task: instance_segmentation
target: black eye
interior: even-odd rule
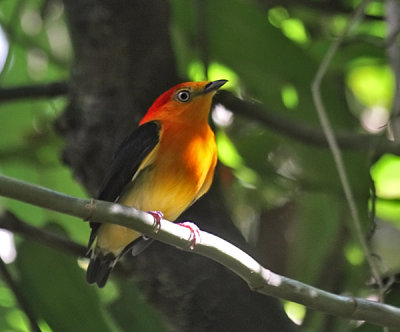
[[[182,102],[186,102],[190,100],[191,95],[190,91],[186,90],[182,90],[177,93],[177,97],[178,101]]]

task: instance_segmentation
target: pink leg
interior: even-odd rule
[[[162,220],[164,216],[162,212],[160,211],[147,211],[147,213],[151,214],[154,218],[154,223],[156,231],[156,233],[160,230],[161,226],[161,220]]]
[[[191,244],[189,248],[192,250],[193,250],[196,245],[201,239],[200,230],[198,226],[192,222],[186,221],[187,222],[179,223],[177,224],[187,228],[191,231]]]

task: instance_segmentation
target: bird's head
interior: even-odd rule
[[[194,82],[187,82],[179,84],[170,89],[157,98],[141,121],[140,124],[150,121],[157,120],[190,121],[195,122],[200,121],[207,121],[208,116],[210,109],[213,96],[218,89],[228,81],[226,80],[215,80],[217,81]]]

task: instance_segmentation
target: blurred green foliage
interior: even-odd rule
[[[253,234],[265,220],[259,218],[264,212],[289,202],[295,202],[295,215],[284,230],[287,241],[285,275],[330,290],[356,296],[370,296],[376,292],[366,285],[369,273],[351,227],[349,213],[331,154],[328,150],[293,141],[256,123],[224,111],[225,122],[215,121],[220,163],[224,166],[219,175],[236,224],[255,245],[263,237]],[[276,112],[285,118],[318,127],[318,122],[310,91],[311,82],[331,41],[340,34],[354,8],[346,1],[338,2],[338,11],[320,10],[318,6],[296,5],[265,7],[255,1],[237,0],[209,0],[199,1],[171,0],[171,36],[181,76],[195,80],[227,78],[230,82],[227,88],[240,95],[260,102],[271,112]],[[164,331],[160,317],[144,302],[136,288],[121,283],[117,287],[111,283],[101,292],[85,285],[84,272],[75,259],[16,236],[18,258],[9,266],[24,294],[38,315],[42,331]],[[394,98],[394,79],[383,46],[385,36],[384,7],[380,1],[372,1],[366,11],[370,15],[360,23],[335,57],[323,83],[323,98],[336,132],[370,133],[385,132]],[[8,42],[0,44],[0,49],[8,50],[0,75],[0,87],[8,87],[52,82],[68,78],[73,57],[62,2],[58,0],[2,0],[0,4],[0,26]],[[0,102],[0,173],[84,198],[85,193],[59,158],[63,143],[53,130],[52,124],[68,101],[62,98]],[[368,215],[375,200],[370,199],[371,176],[376,186],[376,217],[398,230],[400,226],[400,160],[398,156],[385,155],[374,164],[370,152],[346,151],[343,157],[366,233],[373,225]],[[72,221],[69,217],[6,199],[0,199],[0,209],[10,210],[23,220],[37,227],[44,227],[51,222],[51,228],[82,244],[86,242],[89,230],[86,224]],[[11,291],[0,280],[0,331],[28,331],[28,321],[18,306]],[[305,317],[306,330],[317,331],[326,326],[326,316],[305,311],[301,306],[285,305],[299,324]],[[332,317],[330,331],[357,329],[354,323]],[[400,302],[400,293],[392,292],[389,302]],[[376,331],[375,327],[364,324],[359,331]],[[274,252],[258,254],[269,256]]]

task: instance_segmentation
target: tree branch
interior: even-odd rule
[[[361,218],[359,213],[345,167],[341,151],[336,139],[336,136],[331,125],[322,99],[321,90],[321,83],[333,58],[340,46],[342,42],[358,20],[363,14],[366,7],[370,0],[364,0],[358,7],[353,16],[347,24],[340,38],[337,39],[331,44],[322,61],[311,85],[311,90],[316,110],[323,130],[333,156],[342,187],[350,210],[352,225],[355,231],[359,243],[370,268],[372,275],[379,287],[379,298],[383,302],[383,287],[376,263],[373,259],[362,230]]]
[[[0,195],[87,220],[88,219],[103,223],[113,220],[113,223],[134,229],[163,242],[187,251],[192,251],[218,262],[231,270],[249,284],[250,288],[260,293],[298,302],[311,308],[344,318],[367,321],[374,324],[396,328],[400,327],[400,309],[395,307],[358,298],[348,297],[333,294],[302,283],[276,274],[264,268],[246,253],[229,243],[209,233],[202,231],[200,239],[193,250],[189,249],[192,243],[192,235],[190,230],[175,224],[166,220],[162,220],[160,230],[156,227],[152,216],[144,212],[128,207],[113,203],[73,197],[61,193],[4,176],[0,176]]]
[[[36,242],[47,247],[61,251],[74,257],[85,257],[87,252],[87,247],[69,239],[66,237],[52,231],[46,229],[33,226],[23,221],[9,211],[6,211],[0,215],[0,229],[5,229],[22,236],[26,239]],[[126,277],[130,275],[130,273],[123,265],[118,262],[113,272],[122,277]]]
[[[43,84],[27,86],[8,87],[0,89],[0,103],[16,99],[31,98],[43,98],[54,97],[67,94],[68,92],[68,83],[63,81],[46,84]]]
[[[234,113],[252,120],[255,120],[278,133],[307,144],[319,147],[327,148],[330,147],[323,131],[317,128],[312,127],[308,125],[293,121],[270,111],[265,110],[261,105],[242,100],[236,97],[232,93],[222,90],[215,97],[216,102],[219,102]],[[335,135],[340,148],[348,150],[354,150],[367,151],[374,150],[381,154],[386,153],[390,153],[398,155],[400,150],[400,144],[391,142],[381,136],[376,136],[365,134],[339,133]]]
[[[14,233],[22,235],[26,238],[32,240],[37,241],[46,245],[52,248],[58,249],[73,255],[83,257],[87,251],[86,247],[79,244],[67,238],[48,230],[42,228],[38,228],[30,225],[22,221],[18,218],[12,213],[7,211],[0,216],[0,228],[6,229]]]

